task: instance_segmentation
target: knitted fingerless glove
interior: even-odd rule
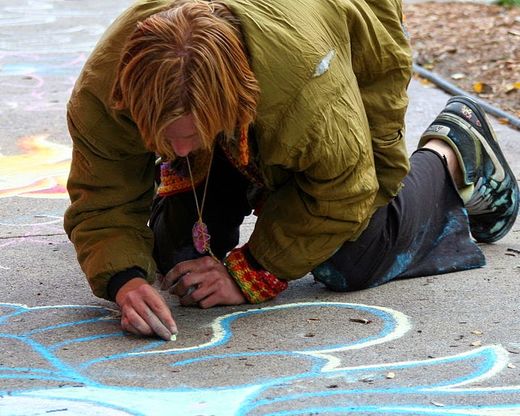
[[[247,244],[240,248],[233,249],[223,261],[229,273],[235,280],[247,300],[251,303],[260,303],[274,298],[280,293],[288,287],[287,281],[281,280],[271,273],[263,269],[256,269],[251,266],[247,260],[246,251],[248,249]]]

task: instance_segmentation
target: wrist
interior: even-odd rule
[[[136,278],[140,278],[145,279],[146,273],[140,268],[135,266],[125,270],[117,273],[111,277],[108,283],[107,288],[108,298],[113,301],[115,300],[118,293],[121,288],[128,282]]]
[[[139,288],[144,285],[149,285],[149,282],[145,279],[141,277],[134,277],[125,283],[118,291],[114,300],[120,307],[122,302],[123,303],[125,298],[128,293]]]

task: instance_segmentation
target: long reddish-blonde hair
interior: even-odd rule
[[[237,19],[222,3],[196,0],[178,0],[173,3],[171,8],[153,15],[138,24],[136,29],[126,42],[117,71],[112,93],[113,107],[117,109],[128,109],[141,134],[147,148],[168,159],[174,159],[175,155],[171,146],[164,137],[165,128],[182,115],[193,114],[196,126],[205,148],[209,148],[218,134],[222,132],[231,138],[237,129],[247,128],[254,120],[259,96],[259,86],[250,66]]]

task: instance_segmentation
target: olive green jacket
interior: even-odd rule
[[[402,28],[401,0],[223,0],[239,18],[254,70],[261,88],[261,95],[254,127],[260,170],[271,193],[263,206],[249,241],[250,250],[261,265],[281,279],[299,278],[330,257],[344,241],[356,239],[366,226],[374,211],[395,196],[409,167],[404,138],[404,116],[408,102],[406,90],[411,74],[410,49]],[[127,112],[111,110],[109,97],[122,46],[137,22],[169,6],[173,0],[151,1],[139,0],[114,22],[101,39],[85,65],[72,94],[68,107],[69,130],[73,141],[73,158],[68,185],[71,203],[65,215],[65,228],[78,253],[78,259],[96,295],[107,298],[106,286],[111,276],[133,266],[143,268],[152,282],[155,274],[155,264],[152,258],[153,236],[147,225],[154,191],[154,155],[145,149],[135,125]]]

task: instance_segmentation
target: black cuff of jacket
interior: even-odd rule
[[[146,278],[146,272],[142,269],[138,267],[133,267],[117,273],[111,277],[108,284],[107,289],[108,296],[111,301],[115,301],[117,293],[122,286],[132,279],[137,277]]]

